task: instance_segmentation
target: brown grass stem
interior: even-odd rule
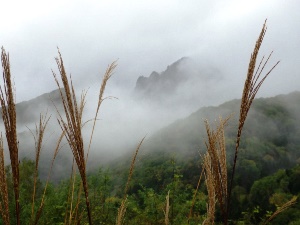
[[[88,193],[88,186],[86,174],[86,162],[85,158],[84,145],[82,135],[82,116],[85,103],[86,91],[81,94],[81,100],[78,106],[76,96],[71,77],[70,78],[71,81],[69,82],[64,66],[62,57],[60,52],[58,50],[59,57],[55,59],[61,76],[61,80],[63,84],[63,90],[61,87],[57,77],[53,71],[53,75],[57,84],[59,88],[64,109],[66,119],[63,119],[62,115],[58,112],[59,117],[58,121],[61,128],[65,132],[65,136],[67,140],[72,152],[80,174],[84,190],[89,224],[92,224],[92,221],[90,203]]]
[[[263,78],[259,79],[262,73],[272,54],[272,52],[264,63],[264,57],[262,58],[255,73],[255,70],[257,58],[259,51],[265,35],[267,29],[266,25],[266,21],[265,21],[255,45],[253,52],[251,55],[244,87],[241,101],[239,121],[236,139],[235,153],[233,162],[233,166],[231,176],[229,189],[227,203],[227,207],[226,220],[227,222],[230,211],[230,205],[231,195],[233,184],[238,153],[242,131],[249,111],[252,103],[256,95],[262,84],[268,76],[278,64],[279,61],[265,74]]]
[[[3,78],[4,88],[0,87],[0,98],[2,110],[2,116],[5,128],[6,137],[10,156],[10,160],[12,169],[13,185],[15,202],[15,206],[16,220],[17,225],[20,225],[20,217],[19,188],[20,184],[19,175],[19,166],[18,145],[16,123],[16,113],[14,95],[13,88],[13,84],[11,80],[10,63],[9,58],[9,54],[6,53],[2,46],[1,59],[3,70]]]
[[[168,191],[168,193],[166,197],[166,204],[164,212],[165,218],[165,225],[169,225],[169,220],[170,204],[170,191]]]
[[[195,205],[196,198],[198,191],[198,190],[200,186],[201,180],[204,172],[204,168],[203,166],[198,180],[196,189],[194,194],[193,197],[191,206],[188,217],[188,225],[190,220],[190,219],[193,213],[194,203]]]
[[[207,210],[207,216],[205,220],[204,220],[202,224],[205,225],[214,225],[215,215],[216,196],[216,192],[215,187],[216,187],[214,177],[212,164],[211,159],[208,152],[204,155],[203,166],[205,169],[205,174],[204,172],[206,186],[207,186],[208,197]]]
[[[42,150],[42,146],[45,130],[49,121],[51,117],[51,116],[48,117],[46,112],[45,116],[41,114],[40,115],[39,121],[39,125],[36,124],[36,129],[35,134],[29,129],[31,133],[33,136],[35,143],[35,151],[36,149],[35,158],[35,162],[34,179],[33,190],[32,199],[31,218],[32,224],[34,220],[34,211],[36,192],[36,187],[38,176],[38,168],[41,150]]]
[[[295,204],[296,204],[297,200],[297,196],[293,196],[292,199],[285,203],[274,212],[263,224],[264,225],[268,224],[271,220],[272,220],[279,214],[289,208]]]
[[[6,177],[5,168],[4,156],[3,139],[2,135],[1,133],[0,140],[0,211],[1,215],[4,225],[9,225],[10,223],[9,210],[8,190]]]
[[[106,98],[103,97],[106,86],[106,85],[108,81],[111,77],[113,75],[114,71],[117,66],[117,64],[115,60],[114,62],[110,64],[106,70],[105,74],[104,74],[100,88],[99,94],[97,107],[94,119],[93,120],[93,125],[92,130],[88,147],[86,159],[87,161],[89,154],[91,145],[94,132],[97,119],[100,107],[102,103]]]
[[[140,148],[145,138],[144,136],[140,142],[137,147],[133,155],[129,171],[129,174],[127,180],[126,187],[125,185],[123,200],[122,200],[120,208],[118,209],[118,213],[117,217],[116,222],[117,225],[121,225],[123,221],[125,214],[126,210],[127,194],[132,176],[134,169],[135,162]]]
[[[37,225],[43,210],[44,206],[46,193],[49,182],[50,179],[52,174],[54,163],[55,160],[57,156],[60,149],[60,144],[64,136],[64,131],[63,131],[60,136],[57,142],[57,144],[54,153],[51,163],[51,165],[48,174],[44,189],[42,197],[39,208],[37,211],[33,225]]]
[[[226,218],[226,214],[227,206],[226,208],[227,198],[227,169],[226,154],[225,141],[224,128],[231,116],[230,116],[223,120],[220,116],[218,125],[215,130],[211,129],[209,122],[205,119],[205,126],[207,134],[208,139],[206,143],[207,152],[204,158],[204,170],[206,179],[206,183],[209,194],[209,199],[210,205],[208,209],[208,216],[210,221],[212,221],[214,209],[212,208],[212,204],[215,204],[215,197],[213,193],[215,193],[217,199],[221,210],[221,214],[224,222]]]

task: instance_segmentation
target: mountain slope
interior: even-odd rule
[[[157,132],[146,140],[142,146],[135,171],[137,181],[141,180],[151,187],[158,189],[170,180],[172,176],[172,168],[176,161],[176,166],[183,175],[183,182],[196,184],[200,173],[201,158],[199,154],[203,154],[206,150],[205,146],[206,134],[204,127],[204,119],[209,119],[211,126],[219,116],[226,117],[233,114],[228,125],[225,129],[228,166],[232,165],[238,121],[240,100],[233,100],[215,107],[204,107],[195,112],[188,117],[175,122]],[[242,136],[237,166],[237,174],[236,179],[244,188],[250,188],[252,183],[255,180],[273,173],[282,168],[290,168],[300,163],[300,103],[300,92],[295,92],[285,95],[281,95],[270,98],[260,98],[255,100],[247,118]],[[120,159],[113,162],[113,167],[121,173],[130,163],[130,158],[128,155],[128,160]]]
[[[240,100],[233,100],[215,107],[204,107],[195,112],[185,119],[178,120],[167,127],[160,130],[149,139],[146,147],[147,151],[161,150],[168,151],[186,151],[189,149],[183,146],[189,146],[194,145],[197,149],[197,146],[202,146],[203,139],[206,135],[204,129],[204,119],[208,119],[212,123],[221,116],[224,118],[232,114],[227,130],[229,138],[233,138],[238,121]],[[300,126],[298,112],[300,112],[300,92],[294,92],[287,95],[281,95],[270,98],[261,98],[255,100],[251,109],[245,127],[244,134],[247,138],[249,136],[276,141],[277,139],[278,145],[284,145],[288,144],[288,140],[282,141],[285,143],[279,143],[280,136],[288,135],[287,139],[294,137],[298,132],[297,130]]]

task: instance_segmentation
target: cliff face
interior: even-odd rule
[[[155,71],[152,72],[149,77],[141,76],[137,79],[136,83],[135,92],[135,98],[140,99],[157,101],[163,98],[169,96],[175,93],[179,85],[187,81],[188,75],[184,69],[185,63],[191,62],[191,59],[184,57],[167,67],[166,71],[159,73]]]
[[[228,85],[225,82],[225,76],[217,69],[205,63],[197,63],[194,59],[186,57],[185,56],[167,67],[165,71],[159,72],[154,71],[147,77],[141,76],[137,79],[135,88],[133,93],[133,97],[136,101],[145,105],[154,105],[160,108],[185,111],[185,113],[191,112],[202,106],[209,105],[215,105],[233,98],[232,96],[227,96],[229,92],[223,89],[228,89]]]

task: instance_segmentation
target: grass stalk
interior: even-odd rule
[[[89,154],[91,145],[94,132],[97,119],[100,107],[102,103],[105,99],[110,98],[111,97],[103,97],[106,86],[106,85],[108,81],[111,77],[112,76],[114,71],[117,66],[116,61],[115,61],[111,64],[110,64],[106,70],[105,74],[104,74],[100,88],[98,99],[98,102],[96,111],[95,116],[93,120],[93,125],[92,130],[88,147],[86,159],[87,161]]]
[[[251,55],[246,78],[243,91],[241,102],[239,120],[238,128],[236,138],[235,153],[233,161],[233,165],[230,182],[228,196],[227,200],[226,225],[229,216],[230,210],[230,203],[234,177],[240,142],[243,128],[249,111],[252,103],[256,95],[262,84],[268,76],[278,64],[279,60],[260,80],[261,75],[271,56],[272,51],[265,62],[263,56],[255,72],[256,63],[258,54],[265,35],[267,29],[266,24],[266,20],[263,25],[262,29],[257,40],[252,54]]]
[[[1,134],[0,141],[0,211],[1,215],[4,225],[9,225],[10,223],[9,210],[9,206],[8,201],[9,203],[8,196],[8,192],[6,176],[5,169],[4,157],[3,138]]]
[[[2,46],[1,59],[3,70],[3,78],[4,88],[0,87],[0,99],[2,110],[2,116],[5,128],[6,137],[9,151],[12,170],[13,185],[15,202],[16,224],[20,225],[20,218],[19,187],[20,189],[19,170],[18,145],[16,123],[16,113],[14,95],[13,88],[13,84],[11,80],[10,63],[9,58],[9,54],[6,53]]]
[[[225,119],[219,118],[219,123],[216,128],[216,130],[211,129],[209,122],[205,119],[205,126],[207,134],[208,139],[205,143],[207,149],[207,153],[204,157],[203,165],[204,169],[209,200],[208,217],[208,221],[212,222],[215,217],[211,214],[215,211],[212,204],[215,204],[215,194],[218,201],[221,210],[221,214],[224,222],[226,219],[226,214],[227,192],[227,171],[226,154],[225,141],[224,128],[230,118],[230,116]]]
[[[187,223],[189,224],[190,219],[193,213],[194,203],[195,205],[196,198],[200,185],[201,181],[204,171],[204,167],[202,167],[201,173],[198,180],[197,185],[195,192],[193,196],[191,207],[189,213]]]
[[[35,219],[34,218],[34,214],[36,191],[36,187],[38,176],[38,167],[39,163],[40,155],[42,148],[43,139],[46,127],[49,121],[51,116],[48,117],[46,112],[45,116],[44,117],[41,113],[40,116],[39,121],[39,125],[36,125],[36,130],[35,134],[30,130],[34,138],[35,142],[35,150],[36,148],[35,161],[34,180],[33,190],[32,199],[31,218],[31,222],[33,223]]]
[[[61,88],[59,82],[55,73],[53,72],[54,77],[57,84],[60,90],[61,97],[63,104],[66,117],[66,122],[58,111],[59,117],[58,121],[63,131],[65,131],[65,136],[70,146],[76,163],[81,177],[83,188],[85,194],[86,204],[88,215],[89,224],[92,224],[91,211],[90,204],[88,196],[88,187],[86,175],[86,166],[91,144],[96,122],[100,107],[102,103],[105,99],[103,96],[107,82],[110,78],[112,76],[113,72],[117,65],[114,61],[107,69],[103,78],[102,83],[100,87],[100,91],[99,95],[98,104],[94,120],[92,131],[86,156],[85,155],[81,129],[84,124],[82,122],[82,115],[85,103],[86,92],[82,92],[81,99],[79,106],[78,105],[76,99],[75,93],[71,77],[70,78],[70,83],[69,83],[63,63],[62,57],[60,52],[58,50],[59,56],[56,60],[63,84],[63,88]]]
[[[133,155],[130,167],[129,174],[127,180],[126,186],[125,186],[123,199],[121,203],[119,210],[118,208],[118,213],[116,221],[116,225],[122,225],[123,220],[125,215],[126,210],[127,196],[127,191],[128,193],[130,183],[134,169],[135,162],[140,148],[145,138],[145,136],[140,142],[137,147]]]
[[[54,78],[59,88],[64,109],[66,120],[63,119],[61,114],[58,112],[59,117],[58,121],[61,128],[65,132],[65,136],[67,140],[72,152],[80,174],[84,190],[89,224],[92,224],[92,219],[91,214],[90,203],[88,193],[88,186],[86,174],[86,163],[84,149],[84,145],[82,135],[82,115],[85,103],[86,92],[82,92],[81,99],[79,106],[77,103],[75,92],[72,81],[70,76],[71,82],[69,83],[68,79],[60,52],[58,50],[59,56],[56,60],[61,77],[61,80],[63,84],[63,90],[60,85],[57,76],[53,71]]]
[[[205,220],[204,220],[202,224],[205,225],[214,225],[215,215],[216,196],[216,192],[215,188],[216,186],[215,184],[214,177],[212,169],[213,169],[211,159],[208,152],[204,155],[203,166],[205,169],[204,175],[205,177],[205,181],[207,188],[208,195],[207,212],[207,216]]]
[[[38,209],[36,214],[35,219],[33,223],[35,225],[37,225],[43,210],[44,206],[46,193],[50,178],[51,177],[54,164],[54,162],[60,149],[60,144],[64,136],[64,132],[62,132],[58,140],[54,153],[51,163],[51,165],[48,174],[46,182],[43,193],[39,208]]]
[[[166,204],[164,212],[165,218],[165,225],[169,225],[169,219],[170,203],[170,191],[168,191],[168,193],[166,197]]]
[[[272,220],[279,214],[289,208],[295,204],[296,204],[297,198],[297,196],[293,196],[289,201],[285,203],[274,212],[263,224],[264,225],[268,224],[271,220]]]

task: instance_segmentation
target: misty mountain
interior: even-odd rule
[[[19,145],[19,159],[26,158],[31,159],[35,159],[35,137],[37,140],[36,128],[39,124],[40,114],[45,118],[49,118],[49,121],[45,131],[43,142],[42,153],[41,151],[40,176],[42,177],[46,177],[48,172],[53,155],[56,144],[61,131],[56,119],[57,112],[56,109],[60,111],[63,109],[59,88],[49,93],[45,93],[33,99],[26,101],[20,102],[15,105],[16,109],[17,125],[17,133]],[[53,177],[57,177],[57,172],[62,165],[67,162],[67,157],[65,153],[61,153],[54,168],[55,171]],[[5,140],[4,144],[5,156],[5,162],[8,163],[9,157],[7,145]],[[3,135],[5,132],[2,116],[0,120],[0,125]]]
[[[169,65],[164,71],[160,72],[153,71],[148,77],[141,76],[137,79],[133,94],[134,98],[139,102],[146,102],[146,103],[159,105],[163,108],[172,107],[186,107],[190,108],[195,105],[195,101],[203,105],[208,104],[215,104],[215,101],[208,103],[216,94],[216,89],[218,93],[223,89],[216,88],[219,83],[224,81],[224,77],[222,77],[222,73],[216,68],[205,65],[205,66],[198,63],[193,59],[188,57],[184,57]],[[213,92],[209,87],[211,86],[215,87]]]
[[[232,115],[227,130],[229,138],[230,137],[235,135],[235,133],[238,121],[239,114],[240,100],[236,99],[222,104],[218,106],[203,107],[196,111],[186,118],[178,120],[157,132],[148,140],[149,144],[145,148],[150,151],[156,150],[173,151],[188,151],[188,146],[194,145],[196,152],[206,136],[204,129],[204,120],[207,119],[213,125],[220,116],[225,117]],[[271,140],[272,139],[279,141],[281,135],[287,135],[289,139],[296,134],[291,131],[300,133],[300,122],[299,118],[300,106],[300,92],[293,92],[286,95],[280,95],[269,98],[259,98],[254,100],[252,108],[251,108],[245,125],[245,129],[243,133],[246,137],[251,136],[264,139],[267,137]],[[283,139],[281,145],[288,144],[288,139],[283,142]]]
[[[176,90],[181,83],[186,82],[188,78],[188,74],[185,73],[184,68],[185,64],[192,62],[191,58],[183,57],[177,61],[167,67],[167,69],[159,74],[158,72],[154,71],[151,73],[149,77],[140,76],[137,80],[136,83],[135,91],[139,97],[143,98],[147,98],[155,100],[159,100],[159,98],[163,96],[168,95],[174,94]]]
[[[242,139],[240,149],[240,157],[249,160],[254,160],[259,168],[264,168],[265,175],[270,174],[276,171],[280,168],[288,168],[300,163],[300,142],[299,138],[300,134],[300,104],[300,92],[295,92],[285,95],[280,95],[269,98],[259,98],[253,101],[253,105],[249,112],[242,135]],[[200,160],[199,151],[201,154],[206,151],[205,142],[207,136],[204,125],[204,119],[208,119],[213,128],[219,117],[225,118],[231,115],[228,126],[225,129],[226,141],[228,157],[228,164],[232,163],[239,114],[240,100],[236,99],[222,104],[218,106],[203,107],[196,111],[186,118],[178,120],[166,127],[160,130],[146,140],[142,147],[141,156],[141,163],[153,160],[160,160],[165,161],[174,156],[177,160],[187,164],[193,160],[195,165],[200,165],[195,161]]]
[[[28,126],[29,124],[38,122],[40,113],[44,113],[45,114],[48,110],[49,112],[50,113],[55,112],[55,105],[58,109],[62,109],[62,105],[60,93],[59,89],[58,89],[48,93],[46,93],[28,101],[24,101],[16,104],[17,124],[17,125],[21,127],[24,126]]]

